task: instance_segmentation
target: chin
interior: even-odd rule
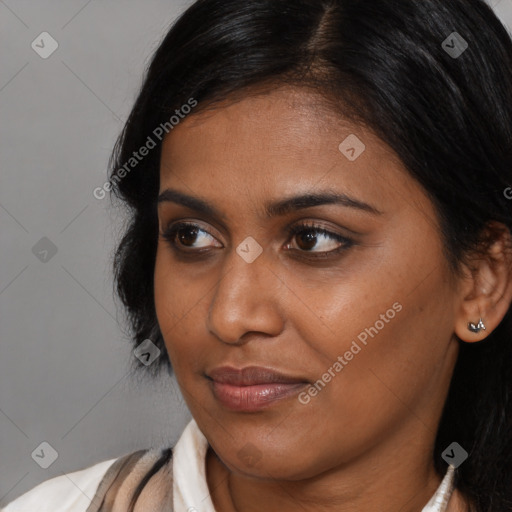
[[[287,436],[282,438],[273,436],[271,443],[265,434],[251,435],[246,429],[241,429],[238,435],[229,436],[220,426],[220,430],[206,435],[211,439],[210,444],[217,455],[226,467],[232,472],[250,477],[261,479],[279,479],[293,481],[311,478],[328,469],[328,467],[323,467],[320,461],[316,459],[311,443],[306,444],[295,437]]]

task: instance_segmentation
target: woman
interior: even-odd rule
[[[130,224],[114,259],[118,290],[129,315],[140,368],[173,370],[193,417],[176,446],[142,450],[45,482],[9,505],[4,511],[39,510],[136,511],[153,510],[245,512],[250,511],[512,511],[512,206],[507,193],[512,183],[512,40],[483,0],[252,0],[198,0],[174,24],[155,54],[140,93],[113,156],[110,183],[117,197],[130,208]]]

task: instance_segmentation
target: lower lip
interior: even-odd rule
[[[245,386],[239,386],[213,381],[212,384],[214,395],[219,402],[226,407],[233,410],[250,412],[259,410],[270,406],[276,402],[295,395],[308,384],[306,383],[269,383]]]

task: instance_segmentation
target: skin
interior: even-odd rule
[[[161,158],[160,193],[169,188],[208,201],[223,215],[220,219],[171,201],[158,203],[160,233],[155,268],[155,301],[159,324],[180,386],[192,414],[210,444],[206,462],[207,478],[215,508],[224,512],[275,511],[421,511],[441,482],[431,462],[434,440],[458,352],[459,338],[468,342],[480,341],[496,327],[510,305],[512,292],[504,258],[495,268],[481,261],[481,269],[456,279],[447,263],[433,205],[390,148],[368,130],[328,113],[315,93],[286,87],[218,105],[214,110],[188,116],[165,138]],[[314,383],[350,348],[353,341],[398,302],[403,307],[320,392],[305,405],[294,395],[256,412],[231,412],[216,400],[205,373],[218,366],[264,366]],[[379,214],[337,204],[320,205],[269,218],[264,214],[265,203],[294,195],[327,190],[342,193],[372,206]],[[301,234],[289,237],[287,227],[312,222],[354,241],[341,252],[316,261],[312,256],[344,245],[320,233],[309,245]],[[200,225],[198,234],[184,230],[186,245],[176,250],[162,234],[169,225],[185,220]],[[367,148],[354,162],[348,160],[337,147],[349,134],[356,134]],[[247,263],[235,250],[250,235],[264,250],[252,263]],[[448,504],[450,512],[468,510],[457,490]],[[476,335],[467,330],[467,321],[477,322],[481,314],[488,329]],[[256,455],[253,464],[238,453],[245,449]],[[194,258],[193,253],[206,248],[208,254]],[[494,247],[498,261],[504,247]]]

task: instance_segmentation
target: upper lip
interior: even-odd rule
[[[238,386],[246,386],[273,383],[302,383],[307,382],[304,378],[289,376],[269,368],[254,366],[249,366],[239,369],[228,366],[222,366],[214,369],[207,374],[208,377],[218,383],[223,383]]]

